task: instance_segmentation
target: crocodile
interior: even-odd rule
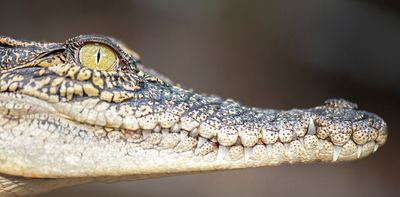
[[[26,41],[0,36],[0,196],[17,196],[32,195],[62,187],[98,181],[105,182],[142,179],[174,175],[277,165],[285,163],[338,162],[355,160],[370,155],[387,141],[387,125],[383,119],[372,113],[358,109],[356,104],[343,99],[330,99],[315,107],[304,109],[279,110],[245,106],[236,101],[199,93],[184,88],[156,71],[143,65],[139,55],[114,38],[97,35],[82,35],[69,39],[64,43]]]

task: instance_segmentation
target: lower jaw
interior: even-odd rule
[[[245,147],[238,145],[228,147],[216,144],[208,140],[198,147],[199,139],[188,136],[178,140],[175,146],[171,147],[170,138],[176,136],[180,138],[180,134],[163,131],[143,134],[143,131],[134,131],[137,135],[136,141],[127,139],[127,134],[119,130],[107,131],[91,126],[78,124],[51,114],[33,114],[22,116],[18,119],[5,115],[0,115],[0,161],[0,172],[8,174],[29,177],[58,178],[79,177],[119,176],[142,175],[153,175],[174,174],[231,169],[277,165],[284,163],[295,163],[300,162],[307,163],[316,161],[333,162],[335,153],[338,161],[346,161],[364,157],[373,152],[376,146],[374,142],[370,142],[362,146],[355,145],[351,140],[341,148],[341,152],[337,153],[332,143],[326,140],[318,140],[308,146],[303,145],[304,141],[317,137],[310,135],[289,143],[278,143],[266,145],[258,144],[252,147]],[[195,139],[197,144],[185,149],[187,142]],[[205,154],[200,154],[203,146],[210,146],[210,150]],[[58,127],[53,126],[57,123]]]

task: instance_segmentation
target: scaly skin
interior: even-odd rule
[[[5,37],[0,38],[0,171],[4,175],[0,179],[0,196],[25,195],[46,191],[63,186],[94,181],[102,181],[127,179],[131,180],[185,173],[221,170],[276,165],[283,163],[310,162],[318,161],[329,162],[354,160],[369,155],[385,143],[387,136],[386,123],[376,115],[365,111],[358,110],[356,104],[340,99],[327,100],[323,105],[307,109],[277,110],[246,107],[230,99],[225,100],[215,96],[209,96],[182,89],[163,76],[143,66],[138,55],[112,38],[89,35],[83,35],[69,40],[65,43],[44,43],[20,41]],[[79,51],[86,43],[101,43],[110,47],[118,54],[119,62],[112,69],[105,71],[91,69],[82,65],[79,59]]]

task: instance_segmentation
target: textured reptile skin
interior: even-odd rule
[[[385,143],[387,136],[387,127],[385,122],[375,114],[357,109],[357,105],[342,99],[332,99],[319,106],[307,109],[277,110],[246,107],[233,100],[210,96],[183,89],[158,73],[143,66],[138,55],[114,39],[108,37],[89,35],[83,35],[68,40],[66,43],[45,43],[20,41],[5,37],[0,37],[0,173],[5,174],[0,180],[0,196],[27,195],[46,191],[60,187],[94,181],[128,179],[138,179],[184,173],[276,165],[283,163],[310,162],[318,161],[329,162],[354,160],[368,155],[374,152]],[[117,63],[107,70],[91,69],[81,63],[80,50],[88,44],[106,46],[114,51],[118,58]],[[101,57],[100,50],[96,54],[98,63]]]

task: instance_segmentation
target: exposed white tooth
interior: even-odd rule
[[[199,129],[195,128],[191,131],[190,132],[190,136],[193,137],[197,137],[199,134],[198,130]]]
[[[182,141],[188,136],[188,132],[185,130],[181,130],[180,135],[181,141]]]
[[[200,137],[199,136],[198,141],[197,148],[199,148],[208,140],[206,138]]]
[[[305,144],[304,143],[304,139],[302,138],[298,138],[298,139],[300,142],[303,149],[304,149]]]
[[[267,145],[266,146],[267,154],[268,158],[272,158],[272,146],[273,145],[269,144]]]
[[[162,129],[161,131],[163,136],[165,136],[169,134],[169,129]]]
[[[252,148],[250,147],[245,147],[244,150],[245,162],[247,163],[249,160],[252,154]]]
[[[307,134],[310,135],[315,135],[316,133],[316,131],[314,121],[311,117],[309,120],[309,121]]]
[[[333,162],[337,161],[337,160],[339,157],[341,151],[341,147],[339,146],[334,146],[333,149]]]
[[[288,143],[283,143],[285,148],[285,154],[288,158],[290,155],[289,156],[290,153],[289,148],[290,150],[290,144]]]
[[[238,138],[235,144],[236,145],[242,145],[240,138]]]
[[[376,152],[378,150],[379,146],[378,144],[375,144],[374,149],[373,151]]]
[[[361,156],[363,145],[358,145],[357,148],[357,158],[360,158]]]
[[[151,130],[144,130],[142,131],[143,139],[149,138],[147,137],[151,134]]]
[[[172,132],[179,132],[180,130],[180,126],[178,124],[174,124],[172,128],[171,129]]]
[[[229,149],[228,147],[221,145],[220,145],[218,149],[217,158],[217,162],[219,162],[223,161],[224,158],[227,153],[228,153]]]
[[[154,132],[158,132],[157,133],[161,131],[161,128],[158,124],[153,130]]]

